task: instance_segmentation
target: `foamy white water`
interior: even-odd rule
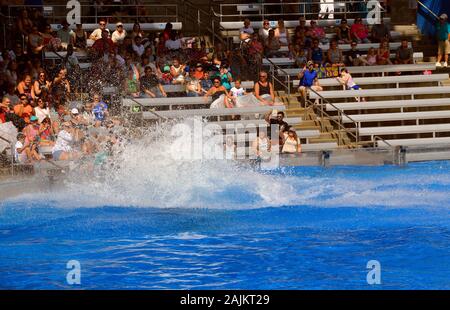
[[[83,171],[76,171],[65,181],[66,185],[63,189],[49,193],[31,194],[16,199],[53,200],[57,206],[73,207],[120,206],[169,208],[189,208],[244,209],[283,206],[317,206],[333,207],[360,206],[406,207],[413,206],[446,207],[450,206],[450,178],[447,174],[448,165],[431,169],[417,169],[389,167],[370,168],[370,174],[363,167],[357,170],[336,172],[338,168],[325,169],[309,168],[282,169],[274,174],[253,169],[229,160],[200,159],[192,159],[192,149],[190,143],[180,143],[180,136],[171,136],[172,122],[153,128],[144,134],[144,138],[124,143],[112,159],[113,164],[87,174]],[[204,142],[206,152],[217,152]],[[183,125],[191,125],[192,121],[185,121]],[[185,135],[181,142],[188,141]],[[385,173],[390,170],[396,169],[393,173]]]

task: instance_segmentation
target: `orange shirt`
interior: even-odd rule
[[[33,114],[34,109],[33,108],[31,105],[27,105],[25,108],[23,105],[24,104],[19,104],[15,106],[14,107],[14,113],[16,114],[25,120],[26,123],[30,123],[30,118]],[[22,115],[20,115],[20,111],[23,106],[23,110]]]

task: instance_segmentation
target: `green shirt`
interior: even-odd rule
[[[450,31],[450,26],[447,21],[443,24],[442,24],[439,22],[436,27],[437,31],[438,39],[440,41],[444,41],[448,40],[448,36]]]

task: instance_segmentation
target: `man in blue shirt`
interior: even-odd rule
[[[450,34],[447,14],[442,14],[439,19],[439,21],[437,25],[436,25],[438,44],[438,53],[436,67],[442,67],[441,62],[443,54],[444,56],[444,67],[448,67],[448,56],[450,52],[450,41],[449,43]]]
[[[308,62],[305,68],[304,68],[299,72],[298,77],[300,79],[299,88],[299,92],[301,96],[302,104],[306,100],[307,94],[307,89],[312,87],[314,85],[314,81],[317,77],[317,71],[314,70],[314,64],[312,61],[308,61]]]
[[[105,120],[105,118],[108,114],[108,108],[106,103],[101,100],[100,95],[96,94],[94,96],[94,106],[92,111],[95,117],[96,121],[100,121],[101,122]]]

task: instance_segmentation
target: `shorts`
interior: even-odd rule
[[[450,44],[449,40],[444,40],[446,41],[438,41],[438,54],[441,55],[446,55],[450,54]]]
[[[60,158],[63,152],[62,150],[59,150],[52,153],[53,160],[57,161],[61,159]]]

